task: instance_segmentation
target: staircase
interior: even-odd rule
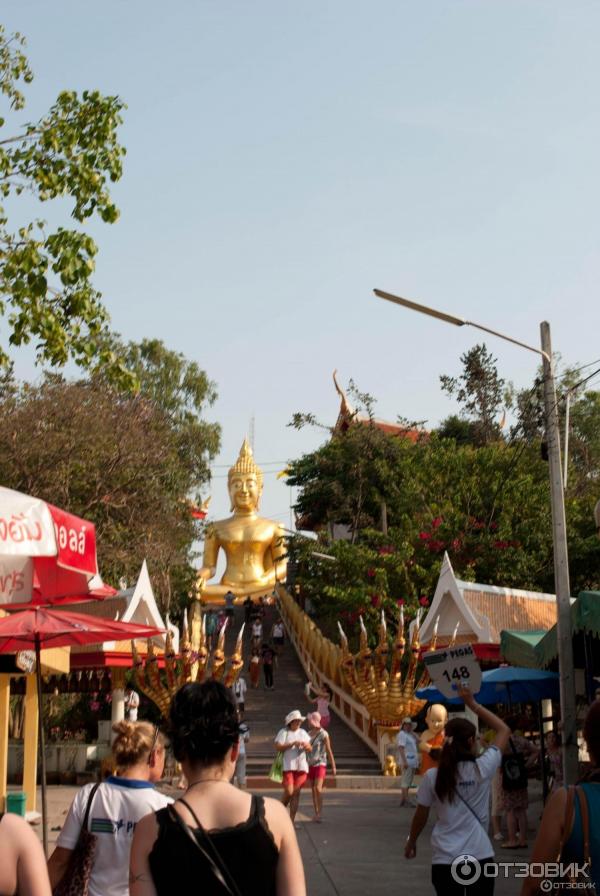
[[[248,687],[246,694],[245,719],[250,729],[250,740],[247,746],[247,773],[250,778],[266,776],[275,755],[274,739],[279,730],[284,726],[284,718],[292,709],[299,709],[304,715],[316,708],[315,704],[309,703],[304,692],[306,676],[291,644],[286,640],[283,654],[277,661],[274,671],[274,690],[265,689],[262,673],[258,689],[252,689],[247,669],[250,655],[250,632],[245,630],[244,643],[244,669],[242,673]],[[335,756],[338,776],[380,776],[381,772],[377,756],[333,711],[329,728],[332,750]],[[236,606],[234,622],[228,626],[227,649],[231,650],[240,627],[244,620],[244,610]],[[262,627],[267,639],[277,616],[276,607],[269,607]]]

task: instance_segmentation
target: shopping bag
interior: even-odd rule
[[[268,775],[268,778],[275,783],[282,783],[283,779],[283,752],[278,752],[273,762]]]

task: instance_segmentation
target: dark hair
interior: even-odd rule
[[[584,723],[583,730],[583,734],[593,766],[600,767],[600,701],[596,700],[591,705],[587,713]]]
[[[208,681],[203,683],[188,683],[178,690],[173,699],[170,710],[169,736],[175,758],[179,762],[186,760],[193,763],[210,764],[222,760],[229,749],[239,740],[239,724],[236,713],[237,707],[231,691],[218,681]]]
[[[330,686],[326,684],[325,684],[323,688],[323,690],[327,692],[329,699],[329,701],[331,701],[333,697],[333,692]]]
[[[458,762],[475,760],[469,744],[470,740],[476,736],[477,731],[473,723],[463,718],[453,718],[445,726],[446,740],[442,748],[435,785],[435,791],[440,801],[453,802],[456,792]]]

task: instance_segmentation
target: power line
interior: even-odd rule
[[[574,391],[592,379],[600,373],[600,367],[586,377],[581,380],[568,390],[570,392]]]
[[[595,364],[600,363],[600,358],[593,361],[575,368],[569,370],[564,374],[563,374],[556,379],[563,379],[572,374],[577,373]]]

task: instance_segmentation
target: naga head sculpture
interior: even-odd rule
[[[228,687],[233,687],[243,667],[242,642],[244,626],[242,625],[229,661],[226,656],[226,625],[222,627],[216,647],[211,658],[206,635],[206,627],[199,606],[194,604],[190,635],[186,612],[184,619],[179,657],[174,654],[172,637],[167,635],[165,644],[164,665],[164,679],[159,668],[159,659],[152,641],[148,641],[146,659],[141,657],[135,643],[132,641],[133,673],[137,688],[156,704],[164,718],[168,717],[171,700],[177,690],[185,684],[195,681],[202,682],[208,677],[222,681]]]
[[[402,662],[406,645],[403,610],[401,612],[397,633],[392,649],[389,645],[386,620],[382,611],[378,631],[378,644],[372,652],[368,645],[368,634],[361,617],[360,622],[359,649],[354,657],[350,652],[347,638],[340,623],[338,622],[341,640],[341,655],[340,668],[354,695],[367,709],[374,722],[381,729],[398,730],[403,718],[417,714],[426,702],[415,697],[415,690],[422,684],[415,682],[420,649],[419,638],[420,613],[418,614],[410,645],[411,654],[406,674],[402,674]]]

